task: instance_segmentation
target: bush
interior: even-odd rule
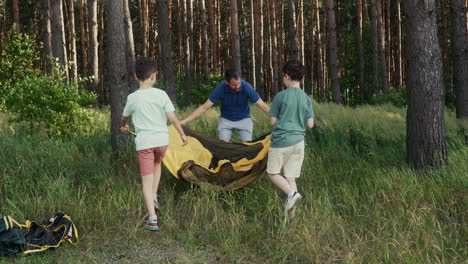
[[[394,105],[397,107],[403,107],[407,106],[408,100],[408,94],[406,86],[402,86],[399,91],[398,91],[394,89],[390,88],[388,93],[384,94],[380,94],[376,96],[371,97],[369,101],[369,104],[374,105],[379,105],[389,103]]]

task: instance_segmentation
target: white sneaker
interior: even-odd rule
[[[303,197],[297,192],[295,192],[292,197],[288,197],[285,204],[285,210],[284,212],[286,217],[289,217],[291,213],[291,209],[293,209],[296,205]]]

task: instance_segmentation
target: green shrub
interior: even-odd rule
[[[376,96],[371,97],[369,101],[370,105],[379,105],[383,104],[390,103],[398,107],[403,107],[407,106],[408,102],[408,92],[406,86],[402,86],[399,91],[398,91],[394,89],[390,88],[388,93],[384,94],[380,94]]]

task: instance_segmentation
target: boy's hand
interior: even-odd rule
[[[182,146],[183,146],[187,145],[188,141],[187,137],[185,136],[187,135],[183,135],[182,137],[181,135],[181,138],[183,142]]]
[[[183,126],[185,126],[188,122],[187,123],[186,119],[182,120],[181,119],[180,124]]]
[[[120,128],[120,130],[121,132],[125,133],[129,133],[129,126],[127,125],[123,126]]]

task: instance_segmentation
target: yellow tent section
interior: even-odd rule
[[[255,180],[266,168],[268,151],[271,143],[270,139],[271,134],[265,135],[253,141],[244,143],[227,143],[218,139],[206,136],[200,133],[185,127],[183,128],[188,138],[188,144],[183,146],[179,135],[173,126],[169,126],[169,146],[164,159],[163,163],[176,178],[198,185],[203,185],[214,190],[233,190],[241,188]]]

